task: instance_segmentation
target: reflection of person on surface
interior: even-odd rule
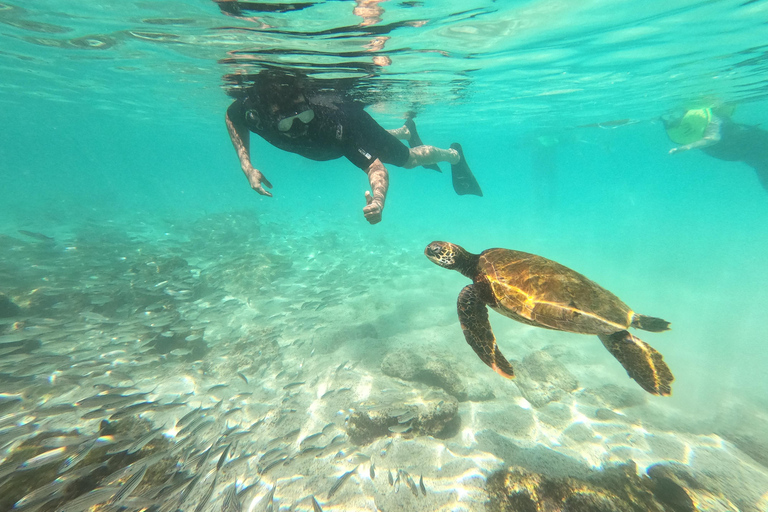
[[[271,188],[271,184],[261,172],[251,164],[249,146],[249,131],[254,132],[276,147],[315,160],[332,160],[343,156],[367,173],[372,193],[366,192],[365,218],[372,224],[380,222],[389,183],[388,171],[383,164],[389,164],[410,169],[419,166],[434,166],[439,162],[451,162],[454,188],[458,194],[483,195],[464,158],[461,146],[455,142],[448,150],[422,144],[411,117],[400,129],[386,131],[364,110],[362,105],[336,94],[322,93],[312,87],[307,77],[268,70],[259,73],[253,86],[229,93],[237,98],[227,110],[226,121],[230,137],[237,152],[242,169],[254,190],[263,195],[272,196],[263,186]],[[412,148],[407,148],[399,139],[408,141]]]
[[[662,120],[669,138],[680,146],[670,149],[669,155],[693,149],[700,149],[708,155],[721,160],[743,162],[754,169],[761,184],[768,192],[768,132],[753,126],[734,123],[725,109],[703,108],[663,116]]]

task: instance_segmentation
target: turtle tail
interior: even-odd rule
[[[632,319],[631,326],[640,329],[652,332],[661,332],[670,329],[670,323],[662,319],[654,317],[636,314],[634,314]]]

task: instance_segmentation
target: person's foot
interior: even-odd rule
[[[482,190],[469,167],[464,157],[461,145],[457,143],[453,143],[449,147],[455,150],[459,155],[459,162],[451,165],[452,173],[452,181],[455,192],[459,195],[472,195],[483,196]]]
[[[410,134],[409,142],[409,146],[412,148],[424,145],[422,141],[419,136],[415,123],[411,117],[408,117],[404,123]],[[422,167],[440,172],[442,172],[437,164],[428,164],[422,166]]]

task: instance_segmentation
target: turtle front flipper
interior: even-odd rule
[[[488,314],[486,306],[479,298],[473,285],[467,285],[460,293],[458,299],[458,315],[466,340],[483,362],[505,378],[514,378],[514,373],[512,366],[501,353],[498,347],[488,319]]]
[[[666,396],[671,394],[671,384],[674,380],[674,376],[664,361],[662,355],[646,343],[625,330],[608,335],[600,335],[599,338],[608,351],[620,362],[629,375],[633,379],[647,392],[658,395]]]

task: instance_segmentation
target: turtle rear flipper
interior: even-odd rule
[[[627,331],[623,330],[610,335],[599,335],[600,340],[609,352],[622,364],[629,376],[637,382],[643,389],[652,394],[666,396],[671,394],[671,387],[674,377],[663,359],[662,355],[649,345]]]
[[[661,332],[670,329],[670,322],[664,320],[659,318],[644,315],[634,314],[633,316],[631,325],[633,327],[651,332]]]
[[[460,323],[466,340],[483,362],[505,378],[514,378],[514,373],[512,366],[501,353],[498,347],[488,319],[488,314],[486,306],[479,298],[473,285],[468,285],[460,292],[457,305]]]

